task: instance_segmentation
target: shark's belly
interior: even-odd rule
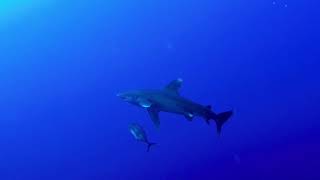
[[[183,108],[177,107],[171,106],[173,107],[164,107],[160,108],[159,107],[160,111],[173,113],[180,114],[185,114],[185,112]]]
[[[161,103],[161,101],[158,105],[159,110],[161,111],[173,113],[180,114],[185,114],[186,112],[184,107],[180,104],[174,101],[169,101],[171,100],[164,102]]]
[[[160,112],[161,111],[173,113],[185,115],[190,116],[190,115],[195,116],[199,116],[201,115],[200,111],[201,113],[202,106],[192,102],[180,97],[167,95],[162,95],[164,96],[158,96],[155,98],[154,99],[154,104]]]

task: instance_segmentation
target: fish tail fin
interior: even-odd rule
[[[216,122],[217,133],[220,135],[221,134],[221,130],[224,123],[232,116],[233,112],[232,110],[224,112],[218,114],[214,114],[211,118],[212,119]]]
[[[149,152],[151,147],[157,144],[158,143],[153,143],[147,142],[147,152]]]

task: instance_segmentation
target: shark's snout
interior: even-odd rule
[[[116,96],[122,99],[125,99],[126,97],[127,96],[123,93],[120,93],[116,94]]]
[[[118,93],[116,96],[120,98],[125,101],[131,101],[132,99],[132,97],[127,93]]]

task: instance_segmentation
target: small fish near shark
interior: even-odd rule
[[[212,111],[210,105],[206,106],[201,105],[183,97],[180,95],[179,91],[182,85],[183,80],[179,78],[178,79],[171,81],[165,88],[157,90],[140,90],[130,91],[122,93],[117,94],[118,97],[127,102],[132,104],[143,108],[147,110],[155,126],[158,127],[160,126],[159,112],[167,112],[171,113],[180,114],[184,116],[189,122],[196,116],[203,117],[209,125],[210,119],[215,121],[218,134],[220,135],[223,124],[232,116],[233,112],[232,110],[220,113],[216,113]]]
[[[140,125],[136,123],[133,123],[129,125],[129,130],[132,135],[133,135],[136,140],[147,144],[147,152],[149,152],[151,146],[155,145],[157,143],[153,143],[149,142],[149,141],[147,137],[146,133],[141,125]]]

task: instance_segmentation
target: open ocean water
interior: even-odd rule
[[[198,180],[285,180],[320,180],[320,3],[316,0],[171,0],[64,0],[0,0],[0,180]],[[163,89],[172,79],[183,78],[181,95],[203,105],[211,105],[215,113],[233,109],[234,115],[223,127],[221,135],[217,135],[215,123],[207,125],[203,119],[196,117],[189,123],[184,116],[168,113],[160,113],[161,128],[156,128],[145,110],[123,102],[116,94],[124,91],[138,89]],[[158,143],[147,152],[145,144],[136,141],[130,133],[128,127],[132,123],[139,123],[145,130],[150,141]]]

